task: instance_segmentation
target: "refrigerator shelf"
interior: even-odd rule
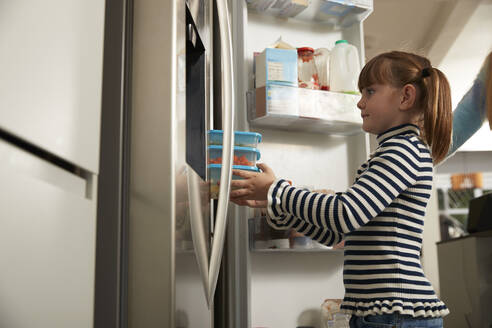
[[[289,18],[290,20],[304,22],[332,25],[335,28],[345,28],[350,26],[355,23],[359,23],[367,18],[373,10],[373,0],[313,0],[309,1],[305,0],[296,0],[284,1],[280,7],[276,1],[268,0],[245,0],[248,5],[249,11],[267,16],[271,16],[281,18]]]
[[[270,84],[264,87],[254,89],[247,92],[248,119],[251,126],[265,128],[322,133],[340,135],[354,135],[362,132],[362,120],[357,104],[361,96],[335,92],[315,90]]]
[[[283,130],[300,131],[321,133],[339,135],[345,135],[345,136],[358,134],[362,132],[361,125],[356,123],[341,121],[333,121],[308,117],[289,115],[281,115],[271,114],[250,121],[251,126],[262,128],[273,128]]]

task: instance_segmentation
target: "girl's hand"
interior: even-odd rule
[[[313,190],[313,192],[327,194],[331,195],[335,195],[337,193],[333,190],[329,189],[319,189],[317,190]]]
[[[267,194],[271,185],[276,179],[273,171],[265,164],[257,164],[257,167],[261,169],[264,172],[255,172],[240,170],[233,170],[233,174],[243,178],[242,180],[231,180],[231,189],[230,196],[230,200],[235,203],[241,205],[249,205],[247,206],[265,204],[265,206],[256,206],[259,207],[266,207],[265,201],[267,201]],[[249,201],[263,201],[263,203],[247,202]]]
[[[268,205],[268,201],[252,200],[236,200],[231,199],[231,202],[241,206],[247,206],[253,208],[262,208],[266,209],[267,205]]]

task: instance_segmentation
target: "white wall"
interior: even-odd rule
[[[486,172],[492,172],[492,151],[467,151],[465,152],[458,152],[454,155],[448,159],[436,168],[436,174],[446,174],[463,173]]]

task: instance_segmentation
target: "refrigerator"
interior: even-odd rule
[[[234,130],[259,132],[264,136],[260,147],[262,159],[275,169],[276,174],[313,189],[330,188],[342,191],[352,183],[356,169],[365,160],[372,144],[362,131],[345,135],[329,133],[341,127],[319,119],[288,126],[263,126],[249,120],[247,95],[253,88],[253,55],[267,47],[280,37],[295,46],[329,47],[338,39],[346,39],[358,48],[361,64],[364,60],[363,41],[363,20],[372,12],[372,1],[364,0],[350,2],[313,0],[299,18],[278,17],[270,11],[290,1],[256,1],[267,3],[268,10],[255,10],[253,1],[200,0],[174,1],[129,0],[125,2],[107,1],[115,7],[106,11],[106,18],[98,212],[95,294],[95,327],[274,327],[303,325],[296,317],[307,304],[307,297],[292,303],[293,284],[315,294],[312,301],[319,310],[320,296],[341,298],[343,294],[341,253],[255,252],[249,240],[248,221],[254,214],[252,210],[228,203],[228,194]],[[207,130],[219,129],[224,131],[223,165],[219,200],[209,200],[207,162]],[[313,277],[296,269],[293,274],[278,270],[289,263],[303,262],[327,263],[329,279]],[[331,14],[319,17],[322,6],[332,8]],[[307,281],[323,284],[323,288],[306,286]],[[324,269],[313,265],[323,275]]]
[[[289,298],[282,294],[283,286],[266,296],[281,272],[258,270],[258,262],[295,261],[296,254],[260,254],[250,250],[248,235],[248,218],[253,216],[253,211],[227,203],[234,130],[257,131],[263,134],[261,149],[262,157],[277,173],[309,187],[342,190],[352,183],[356,169],[366,159],[371,141],[361,132],[342,136],[319,132],[319,127],[311,131],[306,123],[301,129],[250,124],[247,117],[248,107],[247,92],[253,89],[253,53],[264,49],[280,37],[296,46],[330,47],[339,39],[346,39],[358,48],[361,64],[364,60],[362,22],[372,10],[372,0],[347,4],[336,1],[312,0],[301,21],[277,17],[252,9],[248,1],[203,0],[163,1],[133,0],[124,13],[129,20],[125,35],[130,41],[125,51],[127,72],[124,82],[127,98],[123,97],[127,107],[121,126],[125,127],[121,144],[126,145],[120,159],[123,175],[120,225],[113,230],[119,230],[119,298],[113,298],[122,325],[126,327],[215,327],[296,326],[296,319],[290,316],[298,310],[290,304],[282,305]],[[224,148],[220,198],[216,201],[208,198],[207,133],[211,128],[224,130]],[[340,255],[327,260],[335,269],[334,279],[328,281],[326,296],[330,297],[331,288],[340,299],[343,294]],[[317,10],[327,3],[340,6],[347,12],[335,17],[335,21],[316,21]],[[317,262],[317,257],[307,252],[305,256]],[[100,295],[99,304],[109,304],[103,300],[107,295]],[[287,318],[274,324],[276,316]],[[270,314],[272,321],[263,320]]]
[[[40,2],[22,1],[3,1],[0,6],[0,261],[2,269],[0,273],[0,327],[91,327],[93,323],[96,232],[96,212],[98,187],[101,99],[104,35],[105,4],[100,1],[68,2],[55,0]]]
[[[372,10],[372,0],[312,0],[297,20],[278,16],[275,10],[290,1],[190,0],[117,0],[73,2],[54,0],[37,4],[24,0],[0,4],[0,68],[0,152],[2,156],[0,194],[0,259],[4,268],[0,274],[0,327],[213,327],[296,326],[301,304],[289,303],[292,284],[304,289],[306,280],[318,281],[301,273],[295,280],[280,269],[302,257],[316,263],[323,254],[255,252],[249,241],[248,220],[254,212],[227,202],[232,160],[233,131],[259,131],[264,137],[260,148],[263,160],[281,176],[308,187],[342,190],[351,184],[356,167],[364,161],[371,144],[364,134],[340,136],[309,129],[309,123],[264,127],[248,120],[247,92],[253,90],[253,54],[272,44],[279,36],[296,46],[324,47],[343,37],[356,46],[363,63],[363,21]],[[220,128],[225,134],[220,199],[209,200],[207,161],[207,130]],[[341,257],[328,254],[322,261],[332,267],[326,293],[341,293]],[[318,22],[317,13],[324,4],[335,10]],[[254,9],[256,3],[266,6]]]

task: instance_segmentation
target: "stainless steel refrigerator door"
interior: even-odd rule
[[[197,254],[194,250],[190,224],[190,207],[200,214],[205,244],[208,244],[208,225],[210,209],[207,182],[198,177],[186,161],[186,24],[185,0],[163,1],[136,0],[134,5],[133,37],[131,158],[129,234],[128,239],[128,327],[212,327],[213,313],[208,307],[204,291],[204,279],[196,258]],[[196,194],[201,203],[190,204],[190,197]],[[201,5],[202,15],[210,8],[206,1]],[[201,248],[200,252],[208,256],[210,250]],[[198,29],[205,40],[204,26]],[[204,117],[210,117],[207,105]],[[205,121],[205,129],[209,129],[209,123]],[[207,95],[206,104],[211,99]]]
[[[224,84],[222,116],[224,135],[223,167],[214,236],[211,249],[209,232],[210,206],[208,182],[188,163],[186,140],[189,136],[186,123],[191,119],[187,110],[186,47],[186,32],[190,30],[186,23],[186,4],[188,4],[206,51],[204,78],[204,135],[210,127],[211,79],[212,31],[210,26],[212,18],[211,1],[200,0],[155,2],[148,0],[135,0],[134,7],[133,38],[131,160],[130,195],[130,215],[128,231],[128,323],[129,327],[167,326],[172,327],[213,327],[213,294],[219,270],[224,241],[232,162],[233,129],[232,72],[232,52],[230,36],[230,24],[222,13],[221,27],[225,50],[221,53],[224,60],[222,72]],[[220,12],[226,11],[225,2],[218,2]]]
[[[174,327],[174,227],[175,203],[174,150],[174,133],[175,71],[176,56],[175,47],[176,1],[158,1],[136,0],[133,5],[133,32],[131,99],[131,126],[128,243],[128,280],[127,284],[128,310],[127,318],[129,328],[146,327]]]
[[[0,5],[0,99],[0,129],[18,137],[81,168],[97,174],[99,169],[99,148],[103,49],[105,1],[96,0],[78,1],[51,0],[44,1],[15,0],[17,1],[2,1]]]

